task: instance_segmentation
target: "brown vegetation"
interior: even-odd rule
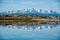
[[[32,24],[44,24],[48,22],[53,22],[60,23],[60,20],[54,19],[53,20],[50,16],[49,18],[40,16],[7,16],[9,17],[5,16],[7,17],[4,16],[2,17],[0,17],[0,25],[17,25],[15,24],[19,25]]]

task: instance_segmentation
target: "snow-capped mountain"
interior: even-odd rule
[[[24,9],[18,10],[8,11],[0,12],[0,15],[24,15],[28,16],[28,15],[32,16],[33,15],[38,16],[42,15],[43,16],[60,16],[60,13],[56,13],[58,12],[52,10],[48,11],[47,10],[43,11],[42,9],[35,10],[37,9],[31,8],[33,9]]]

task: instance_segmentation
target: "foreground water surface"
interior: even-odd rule
[[[0,40],[60,40],[60,25],[58,24],[40,24],[38,25],[22,25],[24,26],[17,25],[13,26],[11,25],[0,25]]]

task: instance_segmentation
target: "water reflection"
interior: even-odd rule
[[[46,30],[47,28],[50,29],[54,28],[58,26],[58,24],[40,24],[38,25],[21,25],[23,26],[19,25],[14,25],[16,26],[8,25],[0,25],[0,27],[3,27],[12,28],[16,29],[14,28],[25,30],[37,30],[35,29],[40,30],[45,28]]]
[[[60,38],[60,25],[58,24],[41,24],[37,25],[21,25],[23,26],[19,25],[11,26],[13,25],[0,25],[0,40],[36,40],[34,39],[39,40],[59,40]]]

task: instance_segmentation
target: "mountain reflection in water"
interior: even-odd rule
[[[40,29],[47,28],[51,29],[57,27],[59,25],[57,24],[40,24],[38,25],[21,25],[23,26],[17,25],[14,26],[10,25],[1,25],[0,27],[4,27],[11,28],[15,28],[25,30],[33,30],[38,29],[39,30]]]
[[[21,25],[23,26],[17,25],[14,26],[10,25],[0,25],[0,40],[60,40],[60,24],[41,24],[37,25]]]

